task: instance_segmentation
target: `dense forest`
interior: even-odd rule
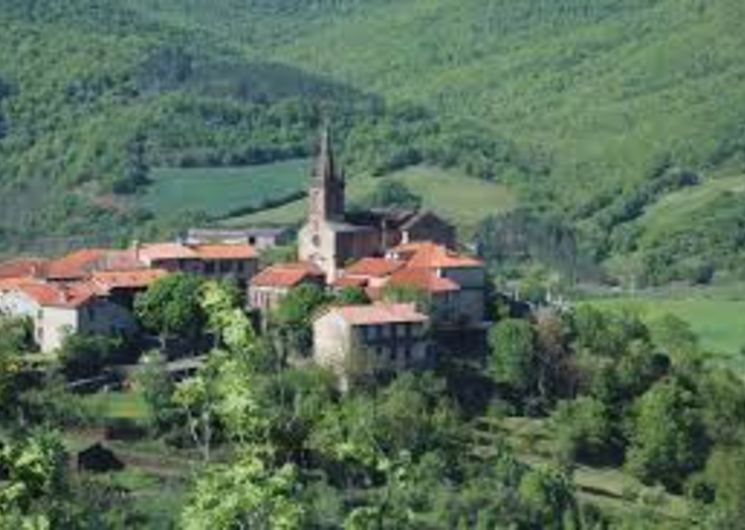
[[[697,212],[686,225],[654,237],[646,235],[643,212],[678,187],[743,173],[742,31],[743,6],[736,0],[668,0],[487,2],[483,0],[329,1],[74,0],[70,2],[1,0],[0,19],[0,242],[6,251],[38,239],[73,236],[91,240],[125,241],[136,232],[145,237],[170,233],[200,218],[195,211],[173,219],[140,207],[130,199],[148,185],[149,167],[237,166],[307,156],[321,116],[332,116],[338,142],[352,173],[382,175],[399,168],[423,163],[462,169],[466,175],[508,183],[520,193],[524,207],[575,230],[582,259],[636,271],[644,283],[708,280],[716,273],[742,275],[742,201],[725,197]],[[722,211],[715,219],[698,222],[712,207]]]

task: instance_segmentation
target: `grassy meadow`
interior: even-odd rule
[[[604,308],[631,308],[639,312],[646,322],[651,323],[668,313],[677,316],[690,324],[693,331],[698,335],[705,350],[722,357],[731,359],[739,369],[745,370],[745,361],[739,353],[745,344],[745,298],[728,297],[721,293],[710,294],[695,294],[659,296],[645,295],[598,299],[586,302]]]
[[[745,175],[739,175],[707,180],[699,185],[684,189],[668,194],[648,209],[638,221],[639,225],[643,227],[643,234],[640,242],[643,246],[646,242],[653,242],[666,235],[687,226],[695,219],[707,215],[716,200],[727,194],[741,194],[745,192]]]
[[[305,189],[309,165],[305,158],[263,165],[242,167],[199,168],[160,168],[153,171],[153,181],[140,201],[140,205],[161,215],[166,215],[184,211],[202,211],[213,217],[220,217],[243,208],[258,208],[265,204],[290,197]]]
[[[456,225],[464,236],[470,235],[481,220],[488,215],[509,210],[516,206],[516,196],[505,186],[490,182],[465,177],[457,172],[422,166],[417,166],[384,177],[402,182],[423,199],[423,206],[443,215]],[[306,213],[306,201],[303,199],[275,208],[263,210],[252,214],[230,218],[222,222],[226,226],[237,226],[268,223],[296,223],[301,221]],[[347,194],[348,203],[360,202],[373,191],[380,179],[359,176],[350,179]]]

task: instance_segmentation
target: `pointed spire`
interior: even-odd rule
[[[334,180],[336,177],[336,171],[332,146],[330,127],[326,121],[322,129],[319,143],[319,147],[314,172],[314,177],[318,179],[329,180]]]

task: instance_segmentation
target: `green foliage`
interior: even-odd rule
[[[700,406],[697,402],[695,395],[675,380],[668,380],[655,384],[636,404],[629,435],[631,443],[627,455],[627,466],[631,472],[646,483],[660,483],[673,490],[680,490],[687,475],[701,468],[705,462],[708,442],[701,416]]]
[[[113,361],[114,356],[121,344],[119,340],[101,335],[93,335],[71,334],[64,339],[58,353],[58,358],[67,377],[72,379],[92,377],[100,374],[103,369]]]
[[[142,393],[151,411],[154,422],[155,432],[165,432],[176,418],[175,404],[173,402],[174,384],[167,371],[165,357],[158,352],[147,352],[141,357],[135,382],[137,387]]]
[[[607,406],[600,401],[591,397],[581,397],[572,401],[564,401],[559,404],[551,417],[552,425],[557,438],[556,445],[562,459],[568,462],[581,461],[586,462],[613,461],[614,443],[614,430],[613,419]]]
[[[535,384],[535,374],[534,370],[536,354],[535,335],[533,329],[527,321],[514,319],[507,319],[496,324],[489,331],[490,361],[490,371],[499,382],[505,383],[524,393],[533,388]]]
[[[147,291],[137,296],[135,303],[135,312],[138,318],[145,327],[157,333],[162,337],[168,337],[174,335],[183,335],[193,338],[198,336],[201,330],[204,317],[199,301],[199,295],[202,281],[199,277],[183,273],[174,273],[159,279],[150,286]]]
[[[323,289],[314,284],[303,284],[290,290],[281,300],[278,306],[270,317],[272,326],[279,335],[287,352],[304,355],[308,353],[312,342],[312,318],[320,308],[330,301]]]
[[[188,530],[198,530],[209,527],[221,530],[230,530],[236,528],[250,528],[260,530],[293,530],[302,528],[303,508],[294,498],[296,486],[296,472],[292,465],[286,465],[276,469],[269,468],[259,456],[249,452],[227,465],[215,465],[198,479],[190,501],[184,509],[182,515],[182,526]]]
[[[0,439],[0,518],[0,527],[10,528],[16,523],[25,528],[48,528],[62,522],[60,510],[60,503],[67,494],[66,473],[66,455],[63,444],[56,433],[41,431],[30,436],[15,440]]]
[[[399,181],[384,179],[378,183],[372,193],[363,206],[370,208],[384,208],[393,207],[413,209],[419,208],[422,202],[422,198],[417,195],[403,183]]]
[[[342,289],[335,293],[333,302],[338,305],[367,305],[371,302],[364,289],[360,287],[350,286]]]

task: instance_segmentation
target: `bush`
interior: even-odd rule
[[[556,437],[556,441],[560,458],[565,461],[581,461],[589,463],[606,462],[612,462],[616,455],[613,437],[614,426],[607,406],[599,400],[589,397],[582,397],[572,401],[565,401],[561,402],[551,417],[551,421]]]

